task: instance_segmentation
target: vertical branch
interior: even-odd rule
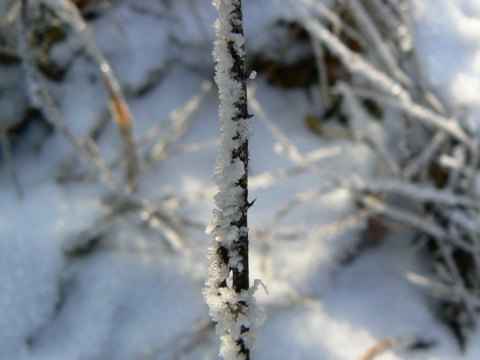
[[[232,28],[230,33],[233,37],[222,39],[223,33],[217,34],[220,46],[226,42],[228,53],[233,60],[233,65],[226,74],[234,81],[229,85],[233,85],[231,89],[226,88],[221,90],[232,94],[237,90],[238,98],[234,100],[233,105],[226,102],[226,106],[231,106],[227,114],[220,114],[223,122],[233,122],[233,124],[223,124],[229,127],[233,125],[235,133],[226,132],[222,143],[228,147],[228,142],[238,140],[237,146],[229,150],[230,159],[226,160],[231,164],[238,163],[242,169],[242,175],[234,186],[241,190],[238,205],[238,220],[232,218],[231,225],[244,230],[239,233],[238,241],[233,242],[233,250],[238,252],[242,266],[236,266],[232,268],[233,276],[233,288],[238,293],[242,290],[248,290],[249,286],[248,251],[248,233],[247,222],[248,200],[248,139],[251,134],[251,126],[248,119],[252,116],[248,115],[245,67],[245,49],[241,0],[233,1],[229,21]],[[218,74],[216,80],[220,87],[228,84],[222,84],[221,74]],[[224,70],[220,64],[220,57],[218,70]],[[241,136],[242,131],[247,132],[246,136]],[[235,89],[239,85],[240,89]],[[219,162],[219,167],[223,165]],[[219,9],[220,17],[222,15]]]
[[[248,201],[248,140],[254,131],[248,115],[245,64],[245,43],[244,39],[241,0],[214,0],[213,4],[220,15],[214,25],[216,36],[213,55],[217,63],[215,80],[219,88],[220,105],[219,112],[221,127],[221,137],[215,179],[219,191],[215,198],[217,208],[214,212],[214,218],[207,231],[215,237],[209,250],[210,267],[204,295],[212,317],[217,323],[216,329],[222,341],[220,353],[225,359],[250,359],[250,350],[256,341],[252,331],[262,320],[263,314],[257,309],[253,295],[254,289],[249,288],[248,241],[247,212],[250,205]]]

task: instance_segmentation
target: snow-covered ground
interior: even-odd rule
[[[217,92],[212,80],[214,66],[211,54],[215,13],[208,0],[145,1],[114,1],[102,15],[90,22],[95,39],[109,61],[126,94],[133,115],[136,139],[143,139],[149,130],[163,124],[157,135],[139,147],[141,154],[152,154],[144,160],[138,182],[138,197],[157,207],[160,217],[145,204],[123,202],[99,176],[89,162],[57,131],[49,132],[39,120],[11,139],[14,163],[25,196],[19,200],[4,160],[0,163],[0,360],[75,360],[218,359],[218,341],[201,294],[208,268],[206,254],[211,238],[203,233],[212,216],[216,151],[219,133]],[[349,191],[332,185],[332,180],[357,174],[368,176],[376,171],[376,156],[366,144],[345,138],[328,140],[309,130],[304,120],[307,115],[324,111],[316,97],[317,89],[279,89],[268,84],[263,74],[249,81],[250,110],[256,131],[250,141],[250,199],[258,198],[249,212],[251,247],[251,279],[261,279],[268,289],[268,294],[260,288],[255,296],[266,310],[267,321],[258,331],[258,343],[253,359],[361,359],[370,349],[393,337],[397,342],[376,357],[383,360],[406,359],[478,359],[480,355],[480,333],[473,333],[464,354],[449,331],[435,316],[428,293],[407,280],[407,274],[427,271],[412,243],[411,231],[402,227],[346,265],[341,260],[365,230],[365,215],[358,210]],[[411,8],[416,49],[428,84],[453,113],[465,112],[480,122],[480,2],[476,0],[413,0],[407,3]],[[108,108],[108,97],[94,63],[79,52],[62,82],[47,84],[73,134],[82,139]],[[274,48],[276,20],[292,18],[291,10],[281,0],[243,0],[247,50],[254,54]],[[121,137],[113,121],[108,121],[97,139],[103,160],[111,165],[122,152]],[[14,91],[0,94],[0,114],[7,124],[7,114],[19,114],[13,105],[25,100]],[[69,42],[56,49],[59,60],[69,56],[79,43]],[[13,90],[16,80],[0,67],[0,82]],[[419,340],[433,344],[425,349],[410,349]],[[112,171],[117,182],[122,182],[122,165]],[[65,163],[77,160],[63,179]],[[0,0],[2,11],[8,1]]]

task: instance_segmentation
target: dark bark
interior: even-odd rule
[[[244,44],[240,55],[235,48],[235,44],[231,41],[227,41],[227,45],[229,53],[233,60],[233,65],[230,71],[231,78],[242,85],[242,96],[235,105],[239,113],[230,121],[245,121],[251,117],[248,113],[245,62],[245,48]],[[235,292],[239,293],[243,290],[249,290],[249,265],[248,252],[249,246],[248,231],[241,231],[238,239],[233,244],[230,253],[235,253],[239,255],[241,259],[241,269],[237,266],[233,267],[229,267],[232,275],[232,287]],[[248,140],[244,140],[238,148],[233,150],[231,157],[232,162],[238,159],[244,164],[244,174],[239,181],[238,185],[242,190],[242,205],[240,209],[241,215],[239,220],[230,224],[241,229],[246,229],[248,225],[247,213],[249,208],[248,197]],[[232,1],[235,9],[232,13],[231,21],[232,27],[232,33],[243,35],[243,22],[242,5],[241,0]],[[244,354],[246,359],[250,359],[250,349],[246,347],[242,338],[236,341],[240,348],[240,353]],[[229,266],[229,251],[221,246],[218,254],[224,263]],[[247,304],[239,303],[237,311],[240,313],[246,311]],[[241,333],[247,332],[251,329],[242,326]],[[238,132],[235,140],[240,138]],[[221,286],[227,286],[226,282]]]

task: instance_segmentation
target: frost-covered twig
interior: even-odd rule
[[[360,229],[365,227],[365,222],[369,215],[368,211],[359,210],[358,212],[348,216],[343,219],[323,225],[306,228],[301,228],[285,229],[281,231],[277,231],[275,234],[275,239],[282,240],[291,240],[303,239],[307,237],[312,238],[320,238],[325,239],[329,237],[355,229]],[[264,236],[264,232],[259,232],[258,236]]]
[[[73,179],[77,180],[86,176],[86,174],[78,174],[72,175],[71,173],[73,169],[77,162],[78,156],[76,149],[63,163],[60,168],[58,175],[56,177],[57,181],[61,183]],[[108,112],[106,109],[103,109],[94,123],[87,132],[87,136],[81,141],[97,141],[100,134],[108,122],[109,121]]]
[[[332,148],[316,150],[306,154],[305,156],[308,161],[307,164],[298,166],[270,171],[265,172],[255,176],[249,176],[248,180],[249,184],[249,189],[262,188],[266,188],[282,180],[288,179],[292,177],[302,175],[313,170],[320,170],[324,165],[319,161],[333,158],[342,155],[344,149],[339,146],[333,146]],[[205,189],[198,193],[187,197],[168,199],[162,202],[162,206],[163,208],[172,210],[187,205],[196,203],[200,201],[212,198],[218,189],[214,186]]]
[[[292,4],[293,8],[298,14],[300,20],[313,37],[315,37],[325,45],[332,53],[339,57],[345,67],[355,74],[357,74],[367,79],[376,87],[390,96],[394,97],[401,107],[429,126],[444,130],[458,140],[463,142],[468,145],[472,145],[470,139],[463,129],[459,126],[457,122],[439,115],[427,108],[414,102],[410,93],[399,83],[384,73],[378,70],[358,54],[353,52],[347,47],[330,31],[316,19],[300,6],[293,4],[291,0],[285,0]]]
[[[408,53],[408,52],[412,51],[413,43],[413,35],[408,23],[404,22],[404,17],[400,16],[395,13],[395,9],[388,5],[382,0],[368,0],[369,8],[373,11],[375,16],[388,33],[392,35],[394,41],[396,41],[398,46],[398,52]]]
[[[46,6],[52,8],[55,12],[82,40],[89,54],[97,65],[99,70],[110,100],[110,111],[120,131],[124,147],[124,154],[126,158],[126,182],[128,187],[133,190],[136,188],[136,179],[138,175],[138,158],[133,129],[133,117],[123,94],[123,92],[109,63],[97,45],[91,34],[89,26],[84,20],[82,15],[75,4],[70,0],[60,0],[50,1],[40,0],[45,2]]]
[[[216,330],[222,341],[220,353],[225,359],[232,360],[250,359],[250,351],[255,345],[255,328],[263,322],[264,314],[257,306],[253,294],[256,287],[250,288],[249,279],[247,210],[251,205],[248,201],[248,140],[254,130],[248,115],[245,63],[245,42],[243,34],[243,20],[241,0],[215,0],[213,3],[219,15],[215,24],[216,40],[214,44],[214,57],[217,62],[215,80],[219,88],[220,104],[219,113],[221,128],[220,149],[218,154],[215,178],[219,191],[215,198],[217,208],[214,212],[214,219],[206,231],[213,235],[214,239],[209,249],[209,257],[210,261],[209,274],[204,291],[204,296],[210,310],[210,314],[217,323]]]
[[[480,209],[480,201],[469,196],[464,196],[456,194],[449,190],[444,190],[435,188],[432,186],[419,185],[394,179],[384,180],[385,181],[371,179],[367,181],[363,181],[359,179],[354,179],[353,187],[360,191],[378,194],[380,193],[387,194],[395,194],[424,202],[430,202],[441,205],[450,206],[461,206],[476,209]]]
[[[306,160],[304,156],[293,143],[288,137],[270,118],[266,113],[260,103],[253,95],[254,89],[249,93],[248,99],[253,110],[256,112],[260,119],[265,125],[265,126],[273,135],[277,139],[289,158],[294,162],[299,164],[306,165]]]
[[[159,155],[159,159],[163,159],[168,157],[175,156],[183,155],[197,152],[201,150],[208,149],[219,146],[219,138],[213,138],[203,141],[201,141],[189,144],[179,147],[174,150],[164,152],[163,155]]]
[[[176,336],[172,339],[169,339],[168,342],[156,348],[149,351],[141,360],[154,360],[159,358],[160,355],[162,359],[177,359],[184,358],[182,357],[201,343],[208,340],[209,336],[214,334],[214,324],[209,318],[205,318],[195,323],[186,331]]]
[[[18,36],[19,44],[22,50],[22,58],[30,93],[32,103],[40,109],[49,123],[77,149],[79,153],[89,162],[100,175],[100,178],[107,187],[115,192],[123,201],[147,214],[149,218],[148,223],[153,227],[161,229],[163,234],[174,249],[180,249],[183,245],[182,237],[179,234],[175,226],[177,222],[174,216],[153,204],[147,199],[133,193],[131,187],[120,184],[115,180],[113,175],[108,167],[100,156],[98,147],[93,140],[88,138],[83,140],[76,136],[69,128],[62,114],[50,92],[43,82],[41,77],[36,68],[31,51],[27,43],[27,35],[26,30],[29,23],[28,17],[27,0],[22,0],[21,15],[18,21]]]
[[[202,85],[199,94],[194,96],[186,103],[179,108],[171,112],[168,117],[171,121],[172,126],[168,134],[155,144],[150,152],[147,154],[146,161],[149,162],[162,157],[163,154],[166,150],[167,146],[179,138],[189,128],[189,123],[192,119],[192,114],[197,110],[204,98],[210,91],[214,85],[209,81],[205,81]]]
[[[412,83],[402,69],[398,66],[398,62],[388,47],[384,42],[379,31],[360,1],[356,0],[349,0],[348,3],[352,11],[351,12],[360,26],[361,26],[365,33],[369,38],[379,57],[389,74],[403,85],[408,88],[412,87]]]
[[[458,292],[452,291],[452,288],[441,283],[433,280],[421,275],[413,273],[407,273],[407,279],[413,283],[414,283],[430,290],[432,294],[441,299],[450,301],[457,302],[462,300],[462,295]],[[480,303],[477,299],[474,304],[478,307],[480,307]]]
[[[365,38],[360,52],[356,52],[345,39],[318,20],[318,15],[303,6],[314,0],[283,0],[290,3],[299,21],[310,34],[312,41],[320,42],[343,66],[352,75],[348,80],[354,84],[337,84],[333,91],[341,95],[343,111],[355,137],[366,141],[374,147],[392,171],[384,180],[366,179],[358,181],[355,177],[337,183],[353,192],[362,211],[391,220],[415,229],[424,236],[436,276],[444,291],[442,316],[448,317],[448,321],[461,345],[465,343],[467,332],[475,325],[480,295],[480,230],[476,223],[480,213],[480,202],[475,191],[477,181],[479,148],[475,133],[462,116],[452,115],[447,108],[427,87],[419,63],[413,36],[408,2],[396,0],[343,0],[336,3],[349,5],[356,27],[360,28]],[[401,154],[394,145],[399,139],[395,135],[399,123],[387,122],[392,114],[398,114],[405,119],[404,124],[408,131],[402,140],[409,147]],[[369,106],[364,99],[376,105],[380,105],[383,118],[378,121],[369,121],[369,115],[364,109]],[[379,63],[384,69],[376,67]]]
[[[447,140],[446,134],[442,131],[438,131],[433,137],[427,144],[419,155],[408,163],[403,170],[402,177],[406,179],[410,179],[414,177],[419,171],[430,163],[440,148]]]
[[[271,235],[280,220],[284,218],[300,205],[310,201],[334,190],[338,190],[338,188],[330,184],[304,192],[299,193],[292,199],[285,204],[272,218],[265,231],[264,232]]]
[[[386,137],[383,128],[380,127],[378,123],[372,121],[360,104],[357,98],[348,84],[342,82],[337,85],[338,90],[343,96],[346,110],[350,118],[351,126],[354,132],[354,136],[365,140],[376,150],[380,157],[389,168],[392,173],[397,176],[400,174],[400,167],[394,158],[390,154],[380,139],[385,139]]]
[[[397,207],[392,206],[372,196],[362,196],[359,201],[363,206],[374,214],[378,214],[386,217],[390,219],[410,226],[423,231],[432,236],[443,239],[449,237],[444,230],[428,219],[420,217],[416,214],[411,213]]]
[[[342,20],[343,19],[339,16],[327,6],[320,1],[312,0],[300,0],[307,5],[313,10],[318,13],[321,17],[325,18],[333,27],[333,32],[336,34],[343,32],[352,39],[356,41],[361,45],[363,45],[363,40],[359,33],[354,29]]]
[[[22,0],[21,7],[21,14],[18,20],[17,29],[17,38],[22,54],[22,62],[29,92],[30,100],[33,106],[38,107],[44,115],[47,121],[77,149],[90,162],[101,175],[108,187],[117,189],[119,186],[115,181],[111,173],[103,161],[98,155],[98,150],[94,142],[90,139],[82,140],[72,133],[64,120],[63,116],[37,70],[30,47],[28,45],[28,38],[27,31],[29,22],[28,5],[27,0]]]
[[[212,146],[212,140],[205,142],[194,144],[184,146],[182,149],[178,149],[171,153],[167,153],[167,149],[169,145],[183,135],[193,121],[193,115],[197,112],[200,105],[205,99],[206,96],[210,93],[213,86],[211,81],[206,81],[202,83],[200,91],[184,103],[170,112],[165,118],[158,122],[148,130],[137,140],[136,145],[143,161],[141,167],[147,166],[152,162],[162,159],[172,154],[179,154],[193,152],[208,147]],[[121,154],[107,164],[112,171],[124,162],[124,156]],[[88,176],[87,171],[75,175],[76,180]],[[165,133],[157,143],[149,145],[155,138],[160,136],[164,131]],[[144,150],[145,147],[149,147]]]

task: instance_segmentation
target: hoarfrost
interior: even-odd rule
[[[215,197],[216,207],[211,225],[207,229],[207,233],[213,234],[214,240],[209,249],[208,257],[211,263],[204,293],[213,320],[217,321],[216,331],[221,340],[220,355],[227,359],[245,359],[247,352],[255,346],[254,329],[264,321],[264,312],[258,308],[253,294],[256,288],[242,289],[234,283],[236,273],[239,277],[248,274],[248,264],[244,254],[248,248],[244,242],[248,241],[248,229],[246,225],[247,193],[248,140],[254,131],[246,109],[246,94],[244,60],[245,56],[245,42],[242,30],[242,20],[239,0],[214,0],[213,4],[220,16],[214,25],[216,34],[213,55],[217,63],[215,79],[219,89],[220,106],[219,115],[221,126],[220,148],[217,157],[215,181],[220,191]]]

